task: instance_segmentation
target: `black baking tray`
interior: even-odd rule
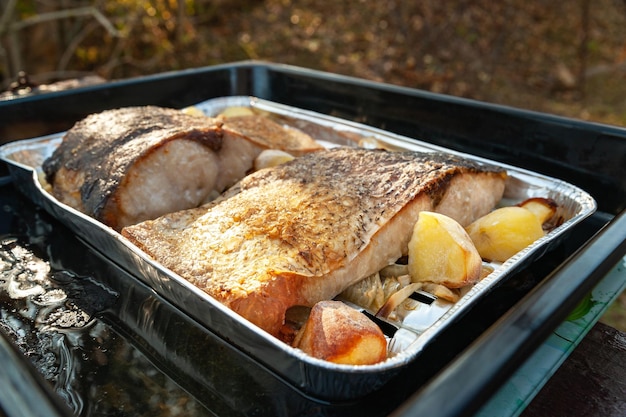
[[[366,415],[412,415],[417,411],[434,415],[471,415],[550,333],[626,251],[626,223],[622,212],[626,204],[626,180],[623,169],[626,159],[626,129],[585,122],[287,66],[255,62],[243,62],[113,82],[75,90],[0,101],[0,141],[4,142],[63,131],[87,114],[109,108],[131,105],[151,104],[181,108],[213,97],[249,95],[366,124],[399,134],[560,178],[587,190],[598,202],[598,212],[580,224],[565,242],[497,288],[441,336],[436,348],[429,348],[419,361],[371,396],[351,403],[331,403],[318,401],[292,389],[270,371],[232,349],[216,335],[198,329],[193,321],[145,287],[127,292],[126,273],[105,262],[69,232],[16,193],[12,187],[2,186],[3,206],[14,208],[10,217],[3,215],[0,234],[16,234],[31,242],[47,242],[41,250],[63,269],[90,275],[119,294],[114,307],[102,311],[99,317],[151,360],[157,370],[173,380],[189,397],[201,402],[209,415],[344,415],[351,412]],[[30,401],[42,395],[62,416],[65,411],[44,381],[37,382],[30,391],[17,391],[16,398],[24,397],[19,408],[6,406],[6,398],[0,398],[6,415],[36,415],[42,403]],[[146,330],[141,324],[142,313],[136,306],[158,306],[155,311],[177,326]],[[23,357],[12,372],[3,372],[10,380],[21,381],[24,373],[37,380],[29,361]],[[199,339],[214,352],[219,352],[220,361],[208,361],[193,347]],[[227,377],[221,371],[225,366],[233,370]],[[42,221],[46,227],[30,227]],[[471,374],[472,384],[465,383]]]

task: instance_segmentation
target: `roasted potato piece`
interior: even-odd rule
[[[321,301],[314,305],[307,321],[296,337],[293,345],[314,357],[336,363],[342,364],[361,365],[374,364],[385,360],[387,356],[387,341],[381,329],[371,320],[367,316],[339,301]]]
[[[449,288],[459,288],[474,283],[479,280],[482,267],[482,259],[469,236],[460,224],[450,217],[438,213],[428,212],[421,212],[415,225],[408,249],[408,265],[409,273],[413,282],[430,282],[444,285]]]
[[[268,149],[263,151],[254,159],[254,170],[258,170],[279,165],[294,159],[294,156],[284,151],[275,149]]]
[[[525,208],[532,212],[537,216],[539,220],[542,225],[549,221],[556,213],[557,207],[557,203],[553,200],[548,198],[538,197],[533,197],[535,198],[530,198],[518,204],[518,206]]]
[[[190,106],[190,107],[183,108],[181,111],[184,113],[192,115],[201,116],[205,116],[204,112],[198,108],[194,106]]]
[[[503,262],[544,235],[541,222],[538,216],[526,208],[517,206],[511,206],[497,209],[478,219],[466,227],[468,233],[482,258],[487,260]]]
[[[220,116],[225,117],[231,117],[246,116],[255,115],[254,111],[250,108],[242,106],[231,106],[233,107],[228,107],[223,110],[220,114]]]

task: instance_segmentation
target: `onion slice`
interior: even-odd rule
[[[422,283],[416,282],[417,283],[412,283],[402,288],[390,296],[387,300],[377,312],[376,317],[382,318],[386,318],[405,300],[414,292],[422,287]]]

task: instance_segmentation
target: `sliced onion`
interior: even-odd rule
[[[384,303],[385,297],[379,274],[375,273],[352,285],[339,294],[338,298],[348,301],[366,309],[378,309]]]
[[[402,275],[408,275],[408,265],[404,264],[392,264],[383,268],[380,272],[380,276],[384,278],[393,277],[398,277]]]
[[[457,302],[460,298],[459,289],[452,289],[440,284],[436,283],[424,283],[423,291],[424,291],[433,295],[438,298],[451,302]]]
[[[390,296],[376,314],[376,317],[382,318],[386,318],[405,300],[414,292],[422,287],[422,283],[412,283],[402,288]]]

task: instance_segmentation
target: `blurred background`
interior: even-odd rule
[[[294,65],[372,80],[608,124],[626,127],[626,0],[575,0],[564,2],[544,0],[459,0],[385,1],[343,0],[0,0],[0,97],[48,91],[78,84],[96,83],[168,71],[247,60],[259,60]],[[626,297],[624,293],[608,311],[603,321],[626,332]]]

